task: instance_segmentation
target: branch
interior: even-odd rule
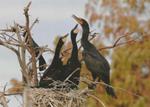
[[[32,74],[31,77],[33,81],[32,80],[33,84],[31,85],[36,86],[37,86],[38,83],[37,74],[36,59],[35,51],[32,45],[32,41],[31,32],[29,31],[31,31],[30,27],[29,23],[30,25],[29,18],[29,13],[28,15],[29,8],[31,4],[31,2],[29,2],[29,4],[25,7],[24,12],[25,17],[26,21],[26,31],[25,29],[26,34],[25,39],[28,38],[28,40],[28,41],[25,41],[28,42],[29,41],[29,43],[31,46],[29,48],[31,56],[32,64],[32,70],[31,71],[33,72],[33,76]],[[33,24],[34,26],[34,23]]]
[[[91,94],[87,93],[87,95],[97,101],[104,107],[106,107],[104,103],[97,97]]]
[[[1,45],[11,50],[17,55],[19,54],[17,50],[11,46],[7,44],[7,43],[0,40],[0,45]]]
[[[90,80],[89,79],[84,77],[80,77],[80,81],[88,85],[91,84],[100,84],[101,85],[110,87],[114,89],[119,90],[123,92],[126,92],[127,94],[141,98],[144,98],[144,96],[139,95],[136,93],[129,91],[126,89],[119,87],[115,87],[111,85],[109,85],[103,82],[98,82],[94,81],[94,82]]]
[[[4,107],[8,107],[8,106],[5,95],[1,92],[0,93],[0,102],[1,100],[0,104]]]
[[[64,81],[64,82],[68,81],[71,76],[79,70],[80,70],[80,68],[76,68]]]
[[[5,43],[0,41],[0,45],[1,45],[13,51],[17,56],[20,66],[22,69],[21,71],[23,76],[26,77],[27,80],[29,80],[28,77],[27,71],[26,73],[25,70],[27,68],[25,68],[23,63],[22,62],[19,52],[14,48]]]
[[[22,95],[24,93],[10,93],[6,94],[4,93],[5,96],[9,96],[16,95]]]
[[[39,22],[38,18],[36,18],[34,22],[32,24],[30,28],[31,30],[33,28],[35,24]]]
[[[135,42],[135,40],[131,39],[133,40],[129,40],[125,42],[119,43],[119,42],[121,39],[126,37],[132,34],[133,32],[129,33],[128,33],[122,36],[121,36],[116,40],[112,46],[108,46],[100,48],[99,51],[103,50],[104,49],[109,49],[122,45],[129,43]]]
[[[31,4],[31,2],[27,3],[29,4],[24,8],[24,14],[26,18],[26,27],[30,28],[29,27],[29,15],[28,14],[29,8]]]
[[[3,36],[3,38],[4,39],[6,40],[6,36],[7,37],[12,40],[18,43],[20,42],[12,36],[16,35],[14,34],[10,35],[5,32],[4,32],[0,33],[0,35],[1,35]],[[2,39],[2,37],[0,36],[1,37]]]
[[[104,49],[108,49],[115,48],[115,47],[129,43],[135,42],[135,40],[129,40],[125,42],[119,43],[121,39],[126,37],[132,34],[134,32],[131,32],[126,34],[122,36],[121,36],[116,40],[112,46],[109,46],[103,47],[97,50],[99,50],[100,51]],[[97,33],[95,33],[91,35],[92,37],[88,40],[90,41],[94,39],[96,37]],[[67,55],[71,53],[67,52],[73,48],[69,48],[65,50],[62,52],[67,54],[65,55]],[[80,44],[79,48],[79,52],[82,46]],[[78,43],[82,40],[80,39],[76,42]],[[63,57],[65,56],[64,54]]]

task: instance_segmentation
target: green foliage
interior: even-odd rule
[[[149,57],[150,59],[150,47],[149,40],[145,40],[145,41],[138,43],[134,43],[136,44],[128,45],[123,47],[117,48],[118,49],[114,50],[113,59],[114,59],[113,64],[113,68],[118,69],[124,71],[122,70],[128,71],[132,69],[132,66],[136,65],[136,66],[140,67],[140,65],[144,63],[147,59],[148,60]],[[123,65],[125,66],[122,66]]]
[[[146,83],[149,83],[150,81],[150,76],[143,78],[141,72],[141,66],[142,64],[146,64],[150,67],[150,45],[150,39],[147,40],[145,37],[144,42],[137,43],[118,48],[115,51],[114,49],[113,58],[113,62],[112,66],[113,70],[112,81],[113,79],[114,86],[120,87],[127,90],[124,92],[118,89],[117,91],[119,98],[119,102],[122,102],[118,105],[124,104],[124,103],[128,105],[127,107],[146,107],[150,106],[150,103],[146,101],[147,96],[150,96],[148,89],[149,90],[150,90],[150,86]],[[137,94],[143,96],[141,97],[137,97],[133,94]],[[132,95],[131,93],[132,91]],[[127,99],[124,99],[125,98]]]

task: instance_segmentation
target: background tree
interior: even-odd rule
[[[129,35],[124,37],[121,41],[128,43],[112,50],[107,50],[108,55],[111,60],[112,76],[112,81],[113,85],[117,92],[118,100],[114,100],[107,97],[103,94],[103,89],[100,87],[97,88],[95,92],[99,97],[99,98],[103,100],[106,106],[113,107],[143,107],[150,106],[150,99],[148,98],[149,94],[150,86],[146,83],[150,82],[150,53],[149,49],[150,43],[149,45],[150,39],[150,15],[149,11],[150,1],[148,0],[89,0],[85,7],[85,14],[90,22],[91,26],[95,26],[99,28],[100,38],[96,40],[105,46],[113,43],[118,36],[129,34]],[[98,105],[93,100],[89,100],[89,107]],[[135,42],[130,42],[133,38]],[[99,95],[96,93],[101,93]]]

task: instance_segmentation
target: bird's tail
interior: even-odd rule
[[[107,85],[105,88],[108,95],[112,96],[113,98],[117,98],[117,97],[114,90],[111,86]]]
[[[42,55],[39,57],[39,70],[42,71],[46,69],[46,65],[45,67],[46,63],[46,62]]]

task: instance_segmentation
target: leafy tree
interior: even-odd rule
[[[117,92],[118,98],[117,100],[112,99],[106,96],[101,86],[98,87],[95,92],[98,97],[104,102],[106,106],[113,107],[146,107],[150,106],[149,100],[148,96],[150,96],[149,93],[150,88],[148,84],[146,84],[150,82],[150,49],[149,51],[150,46],[149,41],[150,43],[150,16],[149,11],[150,1],[148,0],[89,0],[86,5],[85,8],[85,13],[88,19],[91,24],[91,26],[95,26],[99,28],[100,35],[104,35],[103,40],[99,38],[99,41],[104,44],[102,45],[106,45],[109,43],[113,43],[117,37],[128,34],[130,35],[126,36],[125,37],[121,42],[125,42],[127,43],[126,44],[108,51],[108,52],[111,57],[111,65],[112,75],[111,77],[112,83]],[[97,106],[97,103],[91,100],[89,100],[90,106],[88,107]],[[134,38],[134,42],[127,42],[128,41],[133,40]],[[103,42],[105,38],[106,42]]]

